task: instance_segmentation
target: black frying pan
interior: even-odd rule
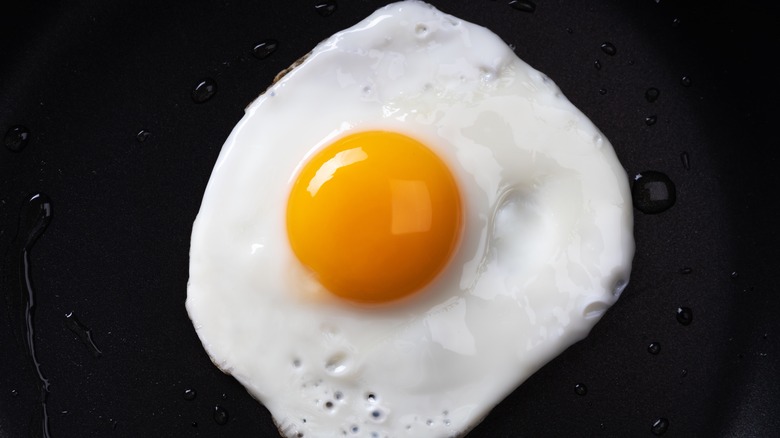
[[[190,230],[217,154],[246,104],[262,92],[276,74],[331,34],[355,23],[386,2],[377,0],[276,2],[215,0],[196,2],[23,2],[0,13],[0,136],[9,133],[0,149],[0,245],[4,310],[0,314],[0,437],[44,436],[44,426],[51,437],[226,436],[275,436],[268,412],[235,381],[217,370],[207,357],[184,310]],[[524,436],[780,436],[780,370],[778,210],[778,123],[777,13],[763,2],[708,2],[657,0],[571,2],[536,0],[533,12],[526,1],[432,1],[439,9],[488,27],[516,48],[517,55],[550,76],[610,139],[630,176],[657,170],[675,185],[676,203],[662,213],[635,212],[636,257],[630,286],[589,335],[544,367],[491,412],[469,437]],[[206,100],[192,89],[209,77],[216,92]],[[255,46],[272,38],[278,42],[275,52],[252,54]],[[660,206],[644,192],[636,198],[648,212]],[[28,313],[27,280],[31,279],[35,307]],[[652,103],[645,95],[650,87],[661,92]]]

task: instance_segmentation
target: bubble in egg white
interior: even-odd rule
[[[627,177],[609,141],[564,95],[551,79],[527,65],[494,33],[414,0],[386,5],[356,25],[326,40],[250,105],[226,141],[215,166],[193,228],[186,308],[206,351],[219,368],[231,374],[270,411],[282,436],[449,437],[467,433],[500,401],[548,361],[585,335],[616,301],[628,283],[634,249],[632,206]],[[302,163],[331,142],[352,133],[370,130],[394,131],[422,141],[446,163],[458,185],[463,205],[463,232],[456,252],[439,276],[411,298],[379,306],[358,306],[326,293],[294,256],[286,235],[285,211],[291,185]]]

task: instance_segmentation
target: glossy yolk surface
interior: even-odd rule
[[[365,303],[381,303],[395,300],[416,292],[430,282],[448,262],[458,243],[461,231],[461,199],[455,180],[445,163],[425,145],[403,134],[381,131],[366,131],[341,138],[314,155],[302,168],[294,183],[288,201],[286,218],[288,238],[294,253],[303,264],[313,271],[319,282],[332,293],[350,301]]]

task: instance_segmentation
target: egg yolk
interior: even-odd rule
[[[286,221],[288,237],[292,250],[302,264],[311,269],[320,283],[333,294],[351,301],[363,303],[381,303],[396,300],[414,293],[430,282],[447,264],[459,241],[461,230],[461,199],[455,180],[445,163],[430,149],[416,140],[398,133],[381,131],[369,131],[349,135],[330,144],[305,163],[295,181],[288,200]]]

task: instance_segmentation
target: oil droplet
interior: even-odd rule
[[[136,135],[136,140],[141,143],[145,142],[151,134],[150,132],[142,129]]]
[[[213,417],[216,423],[220,425],[226,425],[229,419],[229,414],[224,408],[219,405],[215,405]]]
[[[659,436],[664,434],[668,429],[669,425],[669,421],[665,418],[662,417],[657,419],[652,423],[651,427],[651,431],[654,435]]]
[[[520,11],[529,13],[533,13],[536,8],[536,4],[529,0],[511,0],[508,4],[514,9]]]
[[[600,70],[602,66],[599,60],[595,60],[597,61],[594,61],[594,66],[596,70]]]
[[[656,342],[652,342],[652,343],[648,345],[648,352],[654,355],[659,354],[661,349],[660,343]]]
[[[739,276],[738,272],[736,271],[734,271],[730,273],[730,277],[732,280],[736,280]]]
[[[657,121],[657,116],[653,115],[645,118],[645,122],[647,126],[651,126],[654,125]]]
[[[213,79],[209,78],[205,78],[197,83],[191,92],[191,96],[194,102],[199,103],[203,103],[207,101],[212,98],[217,91],[217,83]]]
[[[267,39],[262,41],[255,45],[252,52],[254,57],[258,59],[263,59],[267,58],[277,50],[278,46],[278,41],[273,39]]]
[[[683,76],[681,79],[681,85],[685,87],[689,87],[692,85],[692,81],[690,77],[688,76]]]
[[[196,422],[192,422],[191,425],[192,427],[196,428],[198,427],[198,423]]]
[[[653,87],[646,89],[645,96],[646,100],[651,103],[656,101],[660,96],[660,90],[654,87]]]
[[[645,171],[635,176],[632,188],[632,195],[634,206],[639,210],[646,214],[657,214],[665,211],[672,207],[676,201],[676,189],[674,184],[665,173],[654,171]]]
[[[337,8],[337,4],[336,0],[321,0],[315,4],[315,8],[319,15],[323,17],[326,17],[331,15],[335,12]]]
[[[607,89],[603,88],[599,89],[599,94],[602,95],[606,95],[607,93]]]
[[[689,274],[693,271],[692,268],[688,267],[684,267],[679,270],[680,273],[685,275]]]
[[[681,22],[682,21],[678,18],[674,18],[671,23],[673,28],[676,28],[680,26]]]
[[[11,152],[21,152],[27,144],[29,140],[29,130],[25,127],[21,125],[17,125],[10,127],[6,133],[4,140],[5,145]]]
[[[75,315],[71,312],[65,315],[67,328],[78,336],[82,342],[90,351],[94,357],[100,357],[102,353],[93,340],[90,328],[81,323]]]
[[[195,399],[197,395],[197,392],[193,389],[185,389],[185,390],[183,394],[184,399],[188,401],[191,401]]]
[[[680,377],[686,377],[688,373],[688,370],[686,369],[682,369],[681,372]]]
[[[588,391],[586,385],[582,383],[576,383],[574,387],[575,392],[577,395],[584,396],[586,395]]]
[[[568,34],[573,34],[573,29],[569,27],[568,27],[565,29]]]
[[[676,313],[676,317],[678,322],[683,325],[686,326],[691,324],[693,319],[693,313],[691,308],[685,307],[678,307]]]
[[[614,56],[617,52],[617,48],[612,43],[608,42],[604,42],[601,46],[602,51],[606,54],[610,56]]]
[[[690,163],[689,154],[686,152],[682,152],[680,156],[682,164],[685,169],[686,170],[690,170]]]

